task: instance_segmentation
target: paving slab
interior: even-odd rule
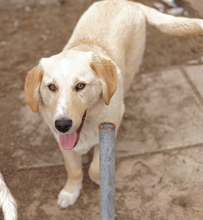
[[[163,150],[183,147],[199,143],[203,143],[203,131],[202,120],[203,118],[202,105],[198,97],[186,78],[181,68],[176,68],[157,72],[159,73],[142,74],[134,81],[132,87],[127,96],[126,101],[126,110],[122,124],[118,135],[117,150],[117,156],[120,157],[143,153]],[[197,67],[200,71],[202,66]],[[135,129],[131,129],[132,126]]]
[[[199,220],[203,219],[203,211],[202,207],[203,199],[203,186],[202,188],[203,178],[202,174],[203,170],[203,165],[202,161],[203,155],[203,145],[200,145],[193,148],[178,150],[173,150],[169,153],[161,153],[138,156],[127,158],[117,163],[116,176],[116,200],[118,219],[162,220]]]
[[[194,89],[195,90],[196,88],[196,94],[198,94],[201,98],[199,99],[203,99],[203,65],[197,65],[192,66],[188,66],[183,68],[185,72],[185,73],[188,77],[188,81]]]

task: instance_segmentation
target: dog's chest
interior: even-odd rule
[[[99,144],[99,139],[98,128],[94,126],[88,125],[84,125],[82,132],[81,132],[79,140],[76,147],[73,150],[81,154],[85,154],[94,146],[98,144]]]

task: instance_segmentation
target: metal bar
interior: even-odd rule
[[[99,129],[100,151],[100,220],[115,220],[115,166],[115,124],[111,123],[102,123],[99,125]]]

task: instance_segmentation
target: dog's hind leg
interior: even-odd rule
[[[65,166],[66,170],[68,174],[68,178],[66,183],[64,187],[60,192],[58,196],[58,205],[63,208],[67,208],[69,205],[73,205],[76,201],[80,194],[80,190],[82,187],[83,173],[82,168],[82,164],[81,155],[77,153],[72,150],[65,150],[61,149],[64,158]]]

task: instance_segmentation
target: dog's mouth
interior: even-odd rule
[[[59,142],[61,147],[65,150],[70,150],[74,148],[77,144],[80,136],[80,133],[83,127],[86,116],[86,110],[84,114],[85,115],[83,115],[81,123],[78,129],[74,132],[70,134],[59,134]]]

